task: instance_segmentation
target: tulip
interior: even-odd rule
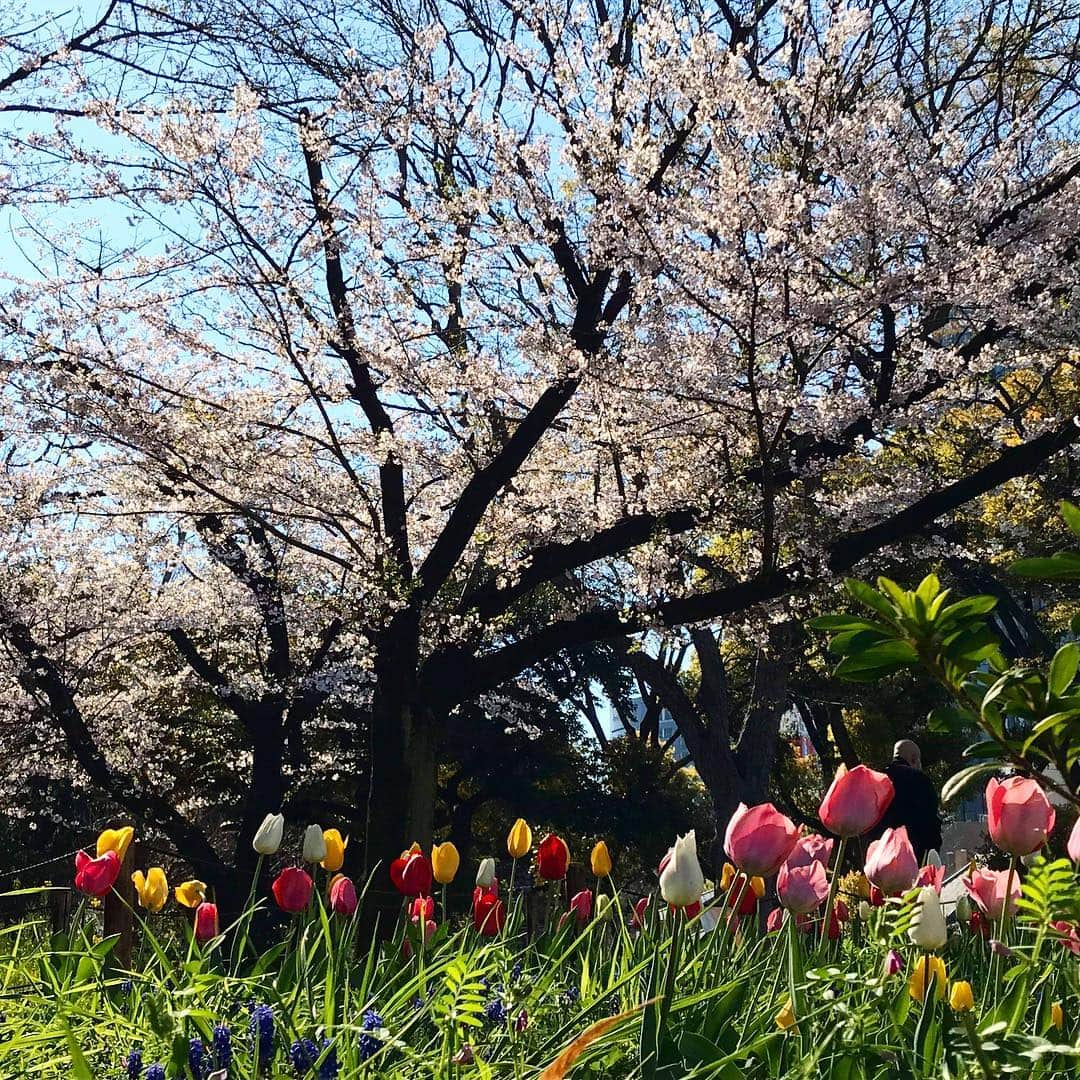
[[[940,899],[933,888],[926,887],[919,890],[916,899],[911,923],[908,929],[908,938],[919,948],[930,951],[942,948],[947,940],[947,926]]]
[[[390,876],[397,889],[406,896],[412,897],[426,895],[430,892],[433,879],[432,863],[416,848],[404,853],[390,864]]]
[[[344,864],[345,852],[348,842],[347,838],[343,838],[339,830],[334,827],[323,832],[323,842],[325,850],[325,856],[319,863],[325,870],[332,874],[338,872]]]
[[[1071,860],[1075,863],[1080,864],[1080,817],[1078,817],[1071,831],[1067,844],[1067,852]]]
[[[524,819],[518,818],[508,834],[507,843],[507,849],[510,856],[514,859],[518,859],[527,855],[532,845],[532,833],[530,827]]]
[[[115,851],[122,862],[133,839],[135,829],[129,825],[118,829],[107,829],[101,832],[98,837],[96,853],[99,858],[109,851]]]
[[[192,879],[184,882],[175,888],[175,898],[183,907],[196,908],[205,900],[207,889],[206,884],[196,879]]]
[[[759,876],[755,876],[749,879],[742,873],[736,874],[732,867],[732,874],[728,876],[727,895],[727,907],[732,908],[737,908],[737,915],[749,915],[755,911],[758,900],[764,895],[765,889],[764,880]],[[731,864],[725,864],[726,870]]]
[[[969,925],[969,929],[972,934],[978,934],[984,938],[989,938],[991,930],[990,922],[986,918],[980,911],[976,910],[972,912],[968,921]]]
[[[887,828],[879,839],[872,842],[868,848],[865,869],[866,876],[888,896],[896,896],[911,888],[919,875],[919,866],[905,826],[897,828]]]
[[[908,983],[908,988],[911,998],[920,1003],[924,1001],[928,989],[933,988],[934,996],[939,1000],[944,999],[947,977],[944,962],[939,956],[924,955],[919,957],[915,964]]]
[[[1024,856],[1036,850],[1044,844],[1055,823],[1055,812],[1040,785],[1030,778],[1014,776],[1002,781],[992,778],[986,787],[986,800],[988,812],[988,828],[995,845],[1003,851],[1016,856]]]
[[[219,921],[217,904],[202,901],[196,910],[194,922],[194,936],[197,941],[204,942],[211,940],[219,935]]]
[[[819,807],[820,820],[828,830],[845,839],[861,835],[877,825],[894,797],[894,787],[888,776],[860,765],[848,771],[843,765],[838,769],[835,777]]]
[[[904,968],[904,963],[902,955],[896,949],[890,949],[886,957],[885,964],[885,975],[888,977],[902,973]]]
[[[961,881],[968,895],[978,906],[988,919],[996,921],[1001,919],[1006,906],[1006,889],[1009,885],[1010,871],[975,870]],[[1021,885],[1015,874],[1013,874],[1008,899],[1008,913],[1010,917],[1015,913],[1017,901],[1021,894]]]
[[[302,853],[303,861],[311,863],[319,863],[327,857],[327,849],[322,828],[315,824],[307,826],[304,837]]]
[[[279,850],[282,840],[284,825],[284,814],[267,813],[257,830],[251,845],[257,853],[264,856],[272,856]]]
[[[798,839],[797,829],[789,818],[777,811],[772,804],[767,803],[749,807],[741,802],[729,821],[725,835],[724,849],[735,865],[749,875],[767,877],[774,874],[791,853]]]
[[[109,849],[97,858],[92,858],[84,851],[76,851],[74,884],[79,891],[96,898],[101,898],[108,894],[115,884],[121,868],[121,858],[115,849]]]
[[[599,878],[604,878],[611,874],[613,866],[609,851],[605,842],[601,840],[593,847],[590,858],[591,868],[594,875]]]
[[[647,909],[650,902],[650,897],[646,896],[639,899],[635,904],[633,908],[633,913],[631,917],[631,926],[636,929],[640,930],[644,928],[647,914]]]
[[[595,904],[595,917],[597,921],[605,920],[611,916],[614,911],[618,908],[615,898],[606,894],[601,894],[596,897]]]
[[[789,868],[808,865],[815,861],[819,861],[827,868],[830,863],[834,842],[831,838],[827,839],[818,834],[809,834],[798,838],[786,861]]]
[[[570,854],[567,844],[559,837],[553,834],[548,834],[540,843],[537,853],[537,871],[540,877],[546,880],[560,880],[564,878],[568,870],[570,859]]]
[[[141,871],[136,871],[132,876],[139,903],[143,908],[155,913],[161,911],[168,899],[169,892],[166,876],[162,868],[158,867],[152,867],[145,876]]]
[[[870,920],[873,910],[870,904],[867,900],[860,900],[857,910],[860,921],[866,922]]]
[[[991,953],[1006,959],[1014,959],[1017,955],[1013,950],[1002,941],[995,939],[991,939],[989,945]]]
[[[1080,956],[1080,929],[1064,920],[1058,920],[1051,923],[1051,927],[1061,935],[1059,939],[1062,946],[1075,955]]]
[[[479,897],[473,908],[473,921],[474,927],[481,935],[491,937],[497,936],[502,930],[505,923],[505,909],[501,900],[488,892]]]
[[[817,909],[827,899],[829,888],[824,865],[819,861],[815,860],[809,864],[792,868],[785,864],[780,867],[776,882],[778,899],[785,908],[797,914],[807,914]]]
[[[437,930],[437,923],[432,919],[422,919],[418,916],[412,916],[411,922],[417,933],[422,944],[427,942]]]
[[[460,855],[455,845],[448,841],[433,847],[431,860],[434,880],[441,885],[448,885],[454,880],[460,865]]]
[[[434,917],[435,909],[435,902],[433,897],[418,897],[413,900],[409,906],[409,917],[414,920],[419,918],[430,919]]]
[[[337,914],[345,916],[350,916],[354,914],[358,906],[358,900],[356,891],[353,881],[345,875],[337,874],[331,880],[329,891],[329,900],[331,909]]]
[[[280,909],[288,913],[296,913],[306,908],[310,900],[313,888],[313,880],[303,869],[296,867],[285,867],[272,884],[272,893]]]
[[[778,1028],[784,1032],[796,1027],[797,1022],[792,1003],[790,999],[779,1011],[776,1015],[775,1019],[775,1023]]]
[[[949,997],[949,1005],[954,1012],[960,1013],[970,1011],[974,1006],[974,998],[971,984],[963,980],[957,980],[952,986]]]
[[[779,932],[783,924],[784,908],[774,908],[769,914],[766,921],[766,932],[769,933]]]
[[[973,911],[970,897],[964,894],[957,899],[955,905],[955,912],[958,922],[965,923],[969,921]]]
[[[929,849],[924,858],[924,866],[942,867],[943,863],[939,852],[935,849]]]
[[[869,896],[869,902],[872,907],[883,907],[885,899],[881,889],[876,886],[871,886]]]
[[[481,860],[478,869],[476,877],[476,887],[486,889],[490,887],[495,879],[495,862],[492,857],[488,857]]]
[[[691,830],[687,835],[678,838],[662,865],[660,877],[660,889],[663,899],[672,906],[685,908],[698,902],[704,890],[704,878],[697,856],[695,831]]]
[[[588,921],[592,914],[593,904],[593,895],[590,890],[586,889],[579,892],[572,897],[570,901],[570,913],[575,915],[579,924],[583,924]]]
[[[930,886],[940,895],[944,883],[945,869],[943,865],[933,865],[929,863],[920,868],[915,885],[919,887]]]
[[[1064,1016],[1062,1004],[1059,1002],[1053,1002],[1051,1008],[1051,1021],[1053,1026],[1058,1030],[1063,1030],[1064,1024]]]

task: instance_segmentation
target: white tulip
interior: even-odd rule
[[[487,857],[480,861],[476,877],[476,885],[481,888],[489,888],[493,884],[495,877],[495,860],[491,857]]]
[[[327,851],[322,828],[316,824],[308,826],[305,832],[303,844],[303,860],[310,863],[318,863],[326,859]]]
[[[691,830],[686,836],[677,838],[668,860],[660,876],[660,892],[666,903],[685,908],[699,901],[704,889],[704,879],[697,855],[695,831]]]
[[[861,921],[866,922],[870,920],[872,913],[872,909],[870,904],[865,900],[861,900],[858,906],[858,914]]]
[[[935,849],[930,849],[926,854],[924,862],[924,865],[928,866],[939,867],[943,865],[939,852]]]
[[[252,842],[254,850],[260,855],[269,856],[276,854],[280,847],[282,840],[284,824],[284,817],[282,813],[275,814],[271,813],[266,815],[258,829]]]
[[[923,950],[932,951],[942,948],[947,941],[947,927],[944,913],[937,891],[931,887],[925,887],[919,890],[916,898],[912,921],[908,929],[908,936],[912,943]]]

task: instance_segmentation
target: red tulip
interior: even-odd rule
[[[887,775],[860,765],[850,770],[840,767],[819,808],[819,815],[825,827],[836,835],[846,838],[862,835],[879,822],[894,797],[894,786]]]
[[[884,905],[885,899],[881,889],[873,884],[870,889],[869,903],[873,907],[880,907]]]
[[[481,934],[485,936],[495,936],[501,932],[505,923],[505,909],[502,901],[492,894],[484,893],[473,906],[473,918],[474,928]]]
[[[358,908],[358,899],[353,881],[347,876],[338,874],[331,881],[329,893],[330,907],[337,914],[345,916],[352,916]]]
[[[639,930],[644,928],[648,908],[650,901],[650,897],[646,896],[639,899],[633,908],[633,913],[631,917],[631,926]]]
[[[684,913],[686,919],[689,920],[697,917],[702,912],[702,905],[700,901],[695,901],[689,905],[680,908],[672,904],[668,904],[669,912],[672,914],[680,910]]]
[[[272,884],[272,890],[275,900],[280,908],[287,913],[296,913],[306,908],[310,900],[313,888],[313,880],[303,869],[296,867],[285,867]]]
[[[931,887],[940,895],[944,883],[945,869],[943,865],[927,864],[920,869],[916,883],[917,887]]]
[[[96,898],[102,898],[112,889],[118,877],[121,867],[121,858],[115,850],[108,850],[100,857],[92,858],[84,851],[76,851],[75,860],[76,871],[74,881],[75,886],[79,891]]]
[[[906,825],[898,828],[887,828],[879,839],[870,843],[864,868],[867,878],[887,896],[896,896],[912,888],[919,875],[919,865],[913,848],[910,842]]]
[[[430,861],[419,849],[406,852],[390,864],[390,874],[392,881],[398,890],[406,896],[415,897],[430,894],[433,880],[433,869]]]
[[[194,935],[196,940],[200,942],[208,941],[218,936],[219,932],[219,921],[217,904],[203,901],[196,910],[194,920]]]
[[[570,855],[568,847],[564,840],[553,834],[548,834],[541,842],[537,851],[536,861],[537,871],[540,877],[546,880],[560,880],[564,878],[567,872],[570,860]]]
[[[1034,852],[1044,844],[1055,823],[1055,812],[1040,785],[1033,779],[1015,776],[1002,781],[992,778],[986,788],[989,832],[996,846],[1003,851],[1016,856],[1023,856]]]
[[[409,915],[411,919],[415,919],[419,918],[430,919],[434,918],[435,908],[435,902],[433,897],[429,896],[427,897],[418,897],[412,901],[409,907]]]
[[[411,919],[412,924],[418,933],[422,937],[422,941],[426,943],[435,932],[437,928],[436,922],[430,918],[422,918],[418,915],[414,915]]]
[[[977,910],[972,912],[969,921],[969,929],[972,934],[978,934],[984,938],[990,937],[990,925],[986,918],[980,911]]]
[[[788,857],[786,863],[790,869],[801,866],[806,866],[815,861],[820,861],[827,869],[830,863],[834,842],[832,838],[827,839],[818,834],[809,834],[798,838],[794,847]]]
[[[962,884],[970,897],[989,920],[999,920],[1005,908],[1007,883],[1010,871],[976,870],[962,880]],[[1021,893],[1021,886],[1017,875],[1013,873],[1008,906],[1010,915],[1016,911],[1016,901]]]
[[[755,877],[748,880],[746,875],[741,873],[735,873],[727,890],[727,898],[726,903],[729,908],[737,908],[737,914],[741,916],[753,914],[756,909],[757,903],[764,890],[764,884],[760,877]]]
[[[725,851],[739,869],[752,876],[768,877],[774,874],[791,853],[798,839],[797,829],[789,818],[777,811],[772,804],[766,803],[749,808],[741,802],[728,823],[724,843]]]
[[[806,914],[817,909],[827,899],[829,887],[824,865],[821,861],[813,860],[809,865],[790,867],[786,864],[781,866],[777,878],[777,892],[781,905],[797,914]]]

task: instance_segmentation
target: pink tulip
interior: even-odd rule
[[[1075,863],[1080,864],[1080,818],[1079,816],[1071,831],[1067,846],[1067,851],[1070,858]]]
[[[96,898],[102,898],[111,891],[119,875],[122,863],[119,854],[114,850],[107,851],[99,858],[92,858],[84,851],[79,850],[75,856],[76,870],[74,880],[75,886],[79,891]]]
[[[569,910],[561,915],[558,924],[558,930],[562,928],[569,919],[575,918],[579,927],[583,927],[592,916],[593,898],[591,890],[585,889],[571,897]]]
[[[216,904],[208,902],[202,902],[196,910],[194,920],[194,935],[196,940],[200,942],[206,942],[218,936],[219,930],[218,908]]]
[[[989,920],[1000,920],[1005,904],[1005,894],[1010,871],[975,870],[968,877],[963,879],[962,883],[968,894]],[[1010,916],[1016,911],[1016,901],[1022,892],[1018,877],[1014,874],[1012,878],[1012,886],[1009,892],[1009,912]]]
[[[435,932],[437,928],[437,924],[434,920],[429,918],[423,919],[419,915],[411,917],[411,921],[418,934],[422,934],[422,940],[425,944]]]
[[[885,896],[896,896],[912,888],[919,874],[919,865],[905,825],[898,828],[887,828],[879,839],[870,843],[864,868],[867,878],[881,889]]]
[[[812,861],[819,861],[828,869],[834,845],[833,839],[827,839],[818,834],[811,834],[800,836],[786,861],[787,867],[792,868],[809,865]]]
[[[918,877],[915,883],[917,887],[931,887],[940,895],[944,883],[945,869],[943,865],[927,864],[920,869]]]
[[[766,923],[766,933],[779,932],[783,924],[784,908],[776,908],[769,912]]]
[[[727,825],[724,844],[725,850],[734,863],[748,875],[766,877],[773,875],[790,854],[798,838],[796,827],[789,818],[778,812],[772,804],[766,803],[749,808],[741,802]]]
[[[797,914],[807,914],[817,909],[824,901],[828,894],[828,883],[824,866],[820,861],[814,860],[808,865],[791,868],[787,864],[781,865],[777,878],[777,893],[780,903],[786,908]]]
[[[1061,935],[1059,939],[1061,945],[1075,955],[1080,956],[1080,932],[1077,927],[1064,920],[1059,920],[1051,923],[1052,928]]]
[[[646,896],[639,899],[633,908],[633,913],[631,917],[631,927],[639,930],[644,928],[647,915],[647,911],[650,901],[650,897]]]
[[[847,838],[861,835],[878,824],[893,798],[894,790],[892,782],[886,774],[874,771],[862,764],[850,770],[840,767],[819,808],[819,815],[825,827],[836,835]]]
[[[337,915],[350,916],[354,914],[358,905],[358,899],[353,881],[347,876],[338,874],[334,877],[331,883],[329,894],[330,907]]]
[[[1016,856],[1023,856],[1034,852],[1044,844],[1055,823],[1055,812],[1040,785],[1033,779],[1014,776],[1002,781],[992,778],[986,788],[989,832],[995,844],[1000,850]]]

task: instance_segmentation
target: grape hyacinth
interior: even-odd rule
[[[494,998],[485,1005],[483,1010],[486,1020],[493,1025],[500,1025],[506,1022],[507,1012],[505,1006],[502,1000],[498,998]]]
[[[190,1040],[188,1056],[188,1065],[194,1080],[204,1080],[209,1071],[209,1064],[203,1042],[200,1038],[195,1037]]]
[[[138,1080],[142,1072],[142,1055],[140,1049],[132,1049],[129,1053],[126,1060],[125,1065],[128,1080]]]
[[[293,1042],[290,1048],[289,1057],[297,1076],[302,1077],[307,1075],[313,1068],[319,1056],[319,1050],[313,1040],[305,1038]]]
[[[274,1051],[274,1021],[273,1012],[270,1006],[263,1004],[254,1004],[251,1009],[249,1024],[249,1032],[252,1036],[256,1048],[260,1066],[265,1066],[273,1059]]]
[[[380,1015],[370,1008],[364,1013],[362,1023],[364,1033],[359,1040],[359,1049],[361,1060],[365,1061],[372,1057],[381,1047],[382,1041],[370,1032],[380,1030],[383,1026],[383,1021]]]
[[[212,1044],[213,1055],[216,1068],[225,1069],[230,1065],[232,1058],[231,1033],[227,1026],[220,1024],[213,1029]]]
[[[158,1063],[147,1066],[145,1073],[145,1080],[166,1080],[166,1073],[164,1065]]]
[[[339,1069],[336,1052],[327,1039],[322,1039],[321,1051],[326,1053],[318,1071],[318,1080],[337,1080]]]

